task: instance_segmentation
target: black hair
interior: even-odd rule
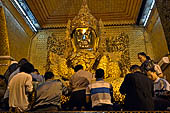
[[[104,70],[100,68],[96,70],[95,77],[98,78],[103,78],[104,76]]]
[[[147,56],[145,52],[140,52],[139,54],[138,52],[138,57],[140,55],[145,57],[147,60],[151,60],[152,59],[148,56]]]
[[[38,72],[39,73],[38,69],[34,69],[34,72]]]
[[[24,64],[29,62],[28,61],[26,58],[24,58],[20,59],[20,61],[18,63],[19,68],[20,67]]]
[[[53,78],[54,76],[53,72],[46,72],[44,76],[45,80],[47,80]]]
[[[140,66],[136,65],[132,65],[130,68],[130,71],[138,69],[140,70]]]
[[[83,67],[82,65],[76,65],[74,69],[75,73],[76,72],[80,70],[84,68]]]
[[[33,72],[34,72],[34,66],[30,63],[26,62],[28,63],[23,64],[20,69],[20,72],[24,72],[29,74]]]

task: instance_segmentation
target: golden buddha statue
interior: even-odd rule
[[[104,70],[105,74],[105,80],[113,84],[114,89],[114,96],[116,101],[121,101],[125,97],[119,94],[119,88],[123,80],[123,76],[128,73],[128,69],[130,65],[129,61],[128,42],[129,37],[125,33],[121,33],[119,36],[115,37],[106,37],[105,35],[104,26],[102,21],[97,21],[90,12],[87,5],[86,0],[83,0],[83,3],[79,12],[78,16],[75,17],[72,21],[68,20],[65,39],[62,43],[64,43],[58,50],[54,49],[54,50],[51,48],[58,46],[58,39],[55,44],[53,40],[56,40],[53,36],[48,38],[48,56],[47,63],[48,61],[47,70],[53,71],[56,76],[56,78],[64,78],[68,79],[72,76],[74,72],[72,68],[79,64],[83,66],[84,70],[94,73],[96,69],[101,68]]]

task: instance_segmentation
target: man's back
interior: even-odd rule
[[[43,76],[38,74],[32,73],[31,73],[33,80],[34,81],[41,82],[45,81],[43,79]]]
[[[122,94],[126,94],[125,102],[125,106],[127,110],[153,110],[153,102],[152,98],[153,92],[153,84],[151,80],[146,76],[140,72],[136,72],[132,74],[128,74],[125,78],[124,83],[123,81],[122,85],[120,89],[120,91]]]
[[[99,106],[105,104],[112,105],[113,98],[111,97],[114,95],[110,95],[113,93],[113,88],[111,84],[106,82],[102,79],[97,79],[96,82],[93,83],[89,85],[88,86],[86,89],[86,95],[90,95],[91,96],[92,106],[92,107],[97,106]]]
[[[9,106],[12,107],[18,107],[23,111],[27,109],[29,102],[28,103],[28,98],[26,94],[26,92],[31,92],[33,89],[32,83],[32,79],[31,75],[23,72],[16,74],[11,80],[9,83],[8,88],[9,86]]]
[[[65,87],[63,85],[59,80],[49,80],[39,86],[36,91],[35,98],[36,98],[35,102],[35,106],[33,107],[37,108],[35,107],[45,105],[51,105],[49,104],[55,105],[59,107],[60,107],[60,99],[63,93],[65,96],[68,92],[68,89]]]
[[[82,89],[86,89],[87,86],[91,83],[92,79],[92,74],[89,72],[82,70],[80,70],[74,74],[71,78],[70,81],[70,85],[73,91],[82,90]]]

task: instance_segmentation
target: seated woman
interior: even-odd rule
[[[148,70],[153,67],[155,68],[153,69],[157,72],[156,73],[159,77],[163,77],[163,74],[161,69],[159,65],[154,63],[153,60],[151,60],[149,56],[147,56],[144,52],[140,52],[139,54],[138,52],[138,58],[142,64],[141,65],[141,70],[145,75],[147,71]]]

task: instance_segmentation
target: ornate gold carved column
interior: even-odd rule
[[[8,34],[7,29],[5,16],[4,11],[2,6],[0,6],[0,56],[10,56],[9,45]],[[9,60],[0,59],[0,74],[4,74],[5,69],[6,71],[7,66],[5,66],[5,64],[9,64]]]

